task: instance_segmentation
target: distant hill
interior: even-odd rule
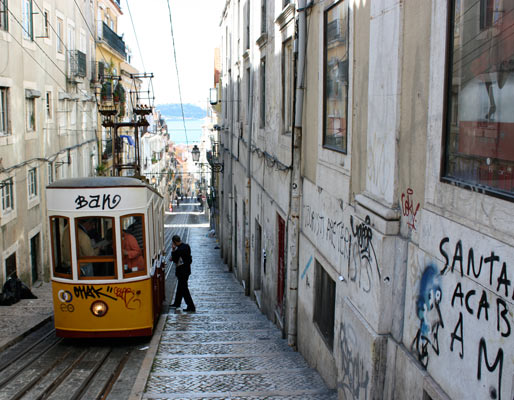
[[[161,113],[164,117],[172,119],[178,118],[182,118],[182,112],[180,104],[163,104],[155,106]],[[206,117],[206,110],[198,106],[191,104],[184,104],[183,107],[184,113],[184,117],[188,119],[198,119]]]

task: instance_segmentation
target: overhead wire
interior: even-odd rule
[[[178,63],[176,53],[176,49],[173,31],[172,16],[171,11],[170,2],[171,1],[167,0],[170,24],[171,35],[173,48],[173,53],[175,62],[175,66],[177,78],[178,91],[182,117],[186,142],[187,147],[189,148],[189,144],[186,125],[183,105],[181,92],[181,88],[179,76]]]
[[[50,159],[53,157],[55,159],[58,155],[70,150],[90,143],[97,140],[95,139],[91,139],[60,150],[52,156],[45,158],[35,158],[27,160],[7,168],[1,168],[0,172],[10,172],[10,171],[36,161],[54,162]],[[66,78],[68,78],[66,72],[62,70],[48,54],[33,38],[34,33],[29,32],[7,6],[6,0],[0,0],[3,4],[5,10],[9,13],[12,18],[32,40],[31,40],[35,45],[50,61],[61,74]],[[7,30],[7,32],[14,41],[44,72],[50,79],[54,81],[57,87],[66,93],[66,88],[63,87],[56,77],[47,70],[27,49],[14,35],[11,30]],[[61,37],[57,33],[52,25],[47,21],[52,30],[60,40],[66,50],[68,50]],[[43,15],[44,12],[39,6],[36,1],[33,2]],[[93,118],[89,115],[85,115],[91,119]],[[47,128],[43,128],[45,131]],[[87,132],[91,130],[86,130]]]
[[[144,63],[144,60],[139,42],[138,37],[130,8],[129,1],[130,0],[126,0],[126,3],[133,30],[136,43],[143,68],[146,74],[146,67]],[[153,81],[150,79],[148,86],[148,96],[150,101],[150,90],[153,97],[154,94]]]

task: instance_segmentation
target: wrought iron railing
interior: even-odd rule
[[[125,60],[127,55],[126,52],[126,47],[124,41],[112,30],[111,30],[107,24],[103,23],[103,40],[112,48],[120,54],[121,54]]]

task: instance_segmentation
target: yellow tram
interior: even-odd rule
[[[146,183],[136,178],[124,177],[90,177],[56,181],[47,187],[47,204],[50,228],[52,269],[52,283],[55,327],[57,335],[61,337],[118,337],[151,335],[160,313],[164,295],[165,256],[164,251],[164,206],[162,196]]]

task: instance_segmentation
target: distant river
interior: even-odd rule
[[[206,119],[186,119],[185,124],[186,128],[184,130],[184,123],[182,119],[166,119],[166,121],[170,135],[170,139],[176,144],[188,144],[199,143],[201,138],[202,132],[202,128],[206,123]]]

